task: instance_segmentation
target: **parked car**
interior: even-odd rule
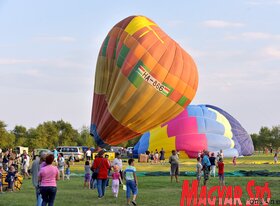
[[[111,151],[116,153],[117,152],[121,154],[123,150],[123,147],[116,146],[112,146],[110,149]]]
[[[47,149],[44,149],[40,148],[38,149],[34,149],[34,155],[40,155],[41,152],[50,153],[51,153],[51,150]]]
[[[28,152],[28,147],[18,146],[14,148],[14,150],[16,154],[21,154],[19,155],[23,154],[24,149],[27,153],[28,155],[29,150]]]
[[[78,146],[60,146],[56,148],[58,152],[58,153],[62,153],[66,161],[67,160],[68,160],[73,153],[74,157],[75,161],[79,161],[84,159],[84,154],[82,148]]]

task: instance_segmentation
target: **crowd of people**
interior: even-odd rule
[[[5,178],[5,182],[7,182],[8,183],[5,191],[12,192],[15,190],[15,182],[22,178],[22,177],[26,178],[30,178],[29,171],[30,157],[26,151],[24,149],[23,154],[19,154],[15,153],[12,149],[7,149],[0,152],[0,193],[3,193],[3,177]]]
[[[93,188],[97,187],[98,196],[99,200],[105,196],[106,186],[109,186],[109,180],[112,179],[112,184],[111,184],[113,196],[117,198],[118,196],[120,184],[123,185],[123,181],[125,181],[126,185],[122,187],[126,190],[127,205],[131,203],[136,206],[136,197],[138,192],[137,185],[138,184],[136,174],[136,169],[134,166],[134,159],[129,159],[127,168],[123,171],[123,165],[120,153],[116,153],[115,159],[111,163],[109,160],[107,155],[104,156],[104,152],[102,149],[96,156],[90,168],[89,165],[89,161],[86,161],[85,166],[85,177],[84,188]],[[92,171],[92,175],[90,179],[90,173],[89,168]],[[133,196],[131,201],[131,192]]]
[[[159,163],[161,164],[165,164],[165,151],[163,148],[158,152],[157,148],[155,151],[151,151],[151,152],[147,150],[145,153],[146,154],[148,158],[147,157],[147,162],[150,162],[151,164],[155,163],[155,164]]]
[[[37,155],[34,154],[31,169],[30,166],[31,158],[25,150],[21,155],[17,154],[10,149],[7,150],[1,151],[0,156],[0,193],[3,193],[2,181],[2,177],[5,173],[6,178],[5,180],[8,184],[7,191],[14,191],[14,183],[21,174],[25,178],[31,178],[30,173],[32,176],[32,183],[34,187],[38,206],[53,205],[55,200],[57,188],[57,180],[70,180],[70,164],[74,165],[74,156],[71,154],[69,158],[65,159],[63,154],[54,149],[52,153],[41,152]],[[105,195],[106,187],[109,187],[109,181],[111,188],[113,197],[118,198],[119,188],[122,187],[126,192],[127,205],[137,205],[136,200],[138,192],[138,182],[136,174],[136,169],[134,165],[134,159],[128,159],[128,165],[124,170],[123,162],[121,158],[121,154],[117,152],[113,161],[109,160],[108,155],[104,154],[103,150],[99,151],[93,160],[91,151],[89,148],[85,153],[86,160],[84,166],[84,189],[97,189],[97,198],[102,199]],[[198,153],[196,168],[196,178],[199,184],[206,185],[211,176],[216,177],[216,167],[220,186],[225,186],[225,180],[224,171],[225,165],[223,160],[224,156],[222,149],[216,155],[212,152],[204,151]],[[179,182],[179,155],[177,151],[173,150],[171,155],[168,160],[170,167],[170,182],[174,181]],[[163,148],[158,152],[157,148],[154,152],[146,152],[149,158],[148,162],[152,164],[160,163],[165,165],[165,152]],[[237,157],[233,157],[232,162],[233,166],[237,166]],[[274,154],[274,162],[277,163],[278,159],[277,153]]]
[[[204,151],[198,154],[196,168],[197,180],[199,183],[199,185],[203,174],[204,182],[203,180],[203,185],[206,185],[208,180],[209,180],[209,176],[211,176],[215,177],[216,170],[216,166],[218,169],[219,185],[222,186],[226,185],[225,184],[224,173],[223,153],[223,152],[221,149],[220,152],[219,152],[216,157],[215,154],[208,151]],[[236,165],[236,157],[234,157],[233,160],[233,164]]]

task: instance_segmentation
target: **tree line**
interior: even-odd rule
[[[71,124],[62,120],[56,121],[47,121],[40,124],[35,128],[28,129],[25,127],[20,125],[16,125],[13,130],[7,131],[5,122],[0,120],[0,148],[12,148],[16,146],[25,146],[31,149],[38,148],[45,148],[52,149],[58,146],[83,146],[96,147],[95,142],[89,132],[89,128],[84,125],[79,131],[73,128]],[[264,150],[264,148],[271,148],[271,147],[275,149],[280,147],[280,125],[278,126],[274,126],[271,128],[265,127],[261,127],[261,128],[258,134],[257,133],[251,134],[255,150]],[[137,137],[133,139],[123,143],[119,145],[124,147],[133,146],[137,143],[140,137]]]
[[[269,149],[274,148],[272,149],[276,149],[280,147],[280,125],[276,126],[271,127],[273,128],[265,127],[261,127],[261,128],[258,134],[255,133],[251,135],[253,142],[255,150],[265,150],[265,148]]]
[[[42,148],[47,148],[52,150],[58,146],[82,146],[95,147],[96,149],[96,144],[93,138],[89,132],[89,127],[83,126],[79,131],[73,128],[71,124],[62,120],[56,121],[47,121],[40,124],[35,128],[28,129],[21,125],[16,125],[13,130],[7,131],[5,122],[0,120],[0,148],[13,148],[16,146],[23,146],[31,148],[29,149]],[[125,147],[132,146],[138,142],[139,138],[140,137],[124,142],[120,146]]]
[[[44,148],[53,149],[59,145],[80,146],[96,146],[94,141],[92,137],[89,133],[89,128],[85,126],[79,131],[73,128],[71,124],[62,120],[57,121],[48,121],[38,125],[36,128],[32,128],[28,129],[25,127],[20,125],[16,125],[13,130],[9,131],[8,132],[6,128],[7,126],[4,121],[0,121],[0,148],[12,148],[16,146],[24,146],[28,147],[32,149],[37,148]]]

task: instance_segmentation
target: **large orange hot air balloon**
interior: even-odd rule
[[[114,26],[105,39],[101,47],[96,67],[94,92],[91,123],[91,132],[97,144],[102,147],[108,144],[115,145],[133,138],[142,134],[148,130],[157,126],[173,118],[185,109],[194,97],[197,89],[198,81],[198,73],[194,61],[179,45],[160,29],[158,25],[146,17],[142,16],[130,16]]]

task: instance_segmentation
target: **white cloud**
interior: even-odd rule
[[[69,36],[40,36],[33,38],[38,41],[49,42],[59,42],[68,43],[72,43],[76,41],[76,38]]]
[[[0,65],[10,65],[25,64],[29,64],[33,62],[32,60],[16,59],[10,58],[12,59],[8,58],[6,59],[0,59]]]
[[[247,1],[246,4],[253,5],[253,6],[268,5],[278,5],[276,4],[280,5],[280,0],[249,0],[251,1]]]
[[[180,20],[173,20],[171,21],[172,20],[166,22],[166,24],[170,27],[174,28],[175,27],[182,26],[184,23],[184,21]]]
[[[275,58],[280,59],[280,48],[270,47],[266,47],[265,49],[264,47],[264,51],[263,49],[265,55],[271,57]]]
[[[262,32],[243,32],[243,33],[236,35],[229,35],[225,37],[225,39],[230,40],[236,40],[240,39],[251,40],[280,40],[280,35],[276,35],[268,33]]]
[[[26,70],[22,73],[32,77],[37,77],[42,76],[41,72],[39,70],[35,69],[28,69]]]
[[[268,33],[258,32],[244,32],[246,33],[242,33],[242,36],[246,38],[253,39],[268,39],[274,36]]]
[[[81,63],[74,60],[68,59],[38,59],[34,60],[30,59],[20,59],[12,58],[8,58],[6,59],[0,59],[0,65],[31,65],[29,66],[36,65],[45,65],[43,66],[49,65],[50,67],[57,68],[72,68],[83,69],[88,67],[92,65],[87,65],[88,62],[83,62]]]
[[[231,28],[242,27],[245,25],[242,23],[236,22],[232,22],[220,20],[207,20],[207,21],[202,22],[203,26],[210,28]]]

